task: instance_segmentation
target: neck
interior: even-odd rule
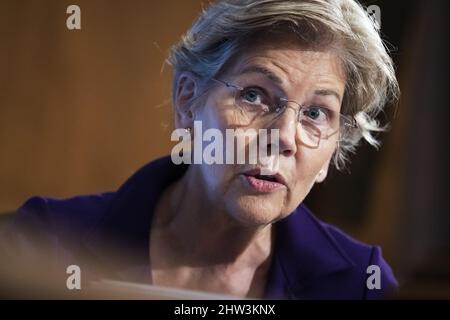
[[[198,186],[203,186],[195,167],[191,165],[185,175],[177,182],[166,190],[157,211],[158,215],[154,224],[154,228],[165,235],[175,247],[172,251],[177,253],[172,261],[182,262],[184,266],[205,267],[216,267],[228,270],[257,269],[267,263],[271,254],[272,236],[272,230],[271,225],[265,226],[252,226],[244,225],[235,219],[207,197],[207,192]]]

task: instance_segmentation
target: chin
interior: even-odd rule
[[[227,210],[233,218],[241,223],[250,227],[264,226],[272,223],[282,218],[283,218],[282,209],[283,201],[278,197],[270,195],[263,196],[247,195],[241,195],[236,197],[231,201],[226,201],[226,206]]]

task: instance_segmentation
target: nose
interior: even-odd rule
[[[287,157],[294,155],[297,151],[297,143],[296,139],[297,133],[297,113],[296,109],[291,107],[287,107],[282,113],[275,121],[271,124],[270,129],[279,129],[279,153]]]

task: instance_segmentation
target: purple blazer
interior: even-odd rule
[[[38,238],[40,243],[45,243],[50,255],[50,262],[60,265],[81,264],[83,274],[93,278],[104,277],[130,281],[137,281],[151,284],[149,249],[149,230],[155,206],[164,188],[181,177],[186,169],[187,165],[174,165],[167,156],[146,165],[135,173],[115,192],[78,196],[64,200],[39,197],[32,197],[19,208],[13,226],[7,234],[9,243],[16,243],[14,254],[31,255]],[[379,247],[365,244],[353,239],[335,227],[320,221],[302,204],[286,218],[275,223],[276,233],[273,257],[265,290],[265,299],[376,299],[385,298],[396,289],[397,284],[391,269],[383,258]],[[369,289],[366,282],[369,275],[367,269],[370,264],[379,266],[381,273],[381,289]],[[83,265],[85,260],[94,265],[106,267],[108,274],[96,274],[96,267]],[[119,259],[112,258],[106,248],[113,248]]]

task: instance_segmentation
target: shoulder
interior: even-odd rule
[[[368,299],[377,299],[389,296],[396,292],[398,285],[397,281],[391,268],[383,256],[381,247],[378,245],[367,244],[354,238],[335,226],[319,221],[323,228],[330,238],[343,252],[353,262],[353,266],[352,270],[354,274],[363,275],[364,289],[363,298]]]
[[[30,225],[34,224],[50,232],[55,232],[62,231],[67,228],[87,229],[98,220],[105,211],[114,194],[113,192],[88,195],[82,195],[64,199],[59,199],[37,196],[30,198],[22,205],[18,208],[15,220],[15,224],[25,224]]]
[[[77,246],[81,239],[83,234],[87,232],[102,216],[106,210],[114,193],[100,193],[102,194],[84,195],[63,199],[59,199],[37,196],[31,197],[18,208],[12,222],[2,233],[2,241],[8,244],[8,248],[2,248],[2,252],[12,251],[14,255],[22,253],[27,256],[30,252],[38,250],[45,250],[51,253],[58,253]]]
[[[82,243],[83,234],[89,230],[103,214],[111,199],[113,193],[103,193],[103,194],[79,196],[66,199],[57,199],[42,197],[32,197],[19,207],[11,223],[3,228],[0,237],[0,254],[5,262],[0,265],[0,278],[8,283],[11,279],[18,279],[18,283],[9,283],[9,285],[33,289],[44,287],[54,290],[58,295],[65,290],[66,267],[73,264],[79,265],[83,261],[85,253]]]
[[[396,290],[397,283],[390,267],[383,257],[379,246],[367,244],[355,239],[338,228],[316,218],[308,208],[302,204],[296,211],[280,223],[278,231],[282,235],[278,238],[279,246],[278,254],[283,269],[295,297],[317,299],[376,299],[388,297]]]

